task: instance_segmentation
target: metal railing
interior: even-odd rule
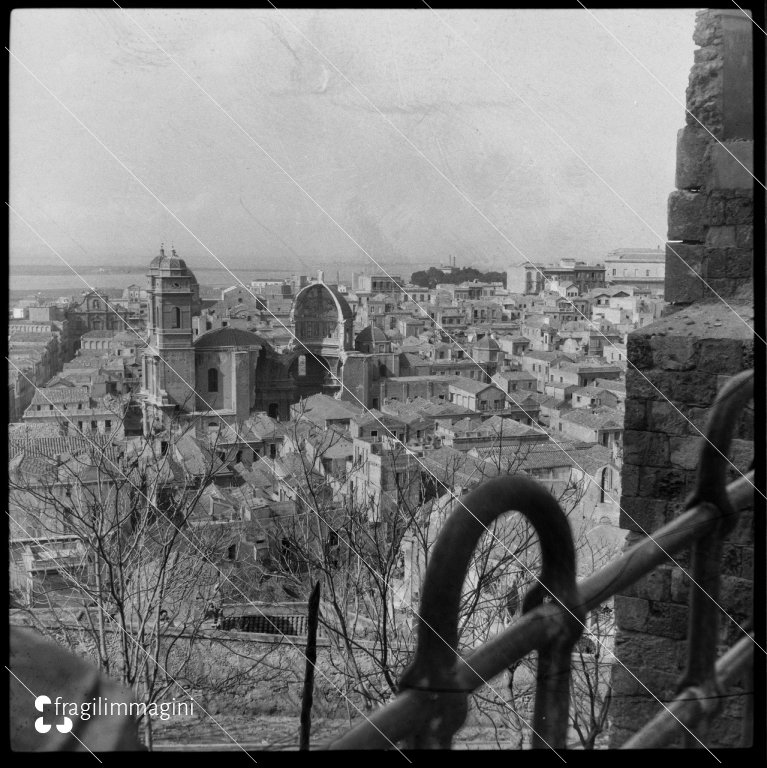
[[[491,479],[463,498],[442,529],[432,551],[424,580],[415,657],[399,681],[400,692],[391,702],[345,734],[324,746],[328,749],[386,749],[396,742],[410,748],[449,748],[468,711],[468,695],[535,649],[538,655],[532,747],[565,748],[568,728],[571,650],[582,632],[584,615],[664,562],[675,552],[692,547],[688,661],[677,698],[627,742],[623,748],[659,747],[680,734],[680,723],[695,730],[688,739],[703,735],[722,700],[721,691],[753,663],[753,637],[745,637],[716,661],[720,609],[718,601],[723,539],[736,523],[739,511],[753,502],[753,471],[727,485],[727,453],[738,414],[753,396],[754,374],[749,370],[730,379],[717,396],[707,422],[694,489],[681,516],[636,544],[597,572],[576,584],[574,544],[566,517],[553,497],[534,481],[520,476]],[[457,651],[459,598],[472,552],[481,535],[495,518],[510,510],[522,512],[536,528],[543,558],[540,580],[525,596],[522,616],[498,636],[460,657]],[[750,745],[752,713],[748,707],[744,717],[743,742]]]

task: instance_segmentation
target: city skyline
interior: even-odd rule
[[[11,30],[11,269],[29,260],[57,263],[59,255],[70,263],[98,265],[113,258],[140,264],[164,243],[173,243],[195,269],[223,264],[232,269],[283,267],[311,272],[343,263],[438,265],[448,256],[501,269],[513,260],[553,261],[566,255],[594,262],[616,247],[654,247],[665,239],[666,199],[673,186],[676,131],[684,124],[683,102],[692,51],[693,10],[579,10],[431,11],[416,11],[27,9],[13,12]]]

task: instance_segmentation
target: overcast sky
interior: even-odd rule
[[[375,260],[383,264],[441,262],[450,254],[463,263],[502,268],[525,257],[546,262],[568,255],[594,262],[615,247],[658,246],[666,236],[666,200],[674,187],[675,135],[684,124],[685,87],[693,60],[693,9],[595,10],[596,19],[584,10],[352,10],[46,9],[13,11],[10,42],[10,205],[65,258],[73,264],[146,263],[163,243],[172,243],[193,267],[217,266],[201,242],[231,268],[311,267]],[[11,269],[29,260],[56,262],[56,255],[10,212]]]

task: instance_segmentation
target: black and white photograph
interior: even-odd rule
[[[121,752],[232,754],[245,761],[299,759],[304,751],[386,750],[395,763],[424,762],[431,751],[540,751],[558,764],[589,750],[695,750],[696,761],[739,765],[765,758],[764,471],[754,451],[764,425],[764,110],[765,6],[592,8],[579,2],[555,7],[465,8],[424,3],[389,8],[279,7],[16,7],[9,12],[8,411],[9,748],[13,753],[70,752],[105,766]]]

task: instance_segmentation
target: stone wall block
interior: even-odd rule
[[[697,363],[697,350],[692,336],[667,335],[667,336],[654,336],[649,340],[652,351],[654,367],[664,370],[675,371],[693,370]]]
[[[626,382],[627,392],[631,392],[631,397],[635,397],[651,401],[664,399],[665,389],[669,386],[668,373],[650,369],[648,370],[638,371],[633,368],[628,368],[626,372]],[[629,340],[631,340],[633,334],[629,334]]]
[[[651,658],[657,661],[658,667],[668,672],[678,671],[679,667],[676,649],[677,643],[669,638],[651,636],[643,633],[626,631],[626,634],[616,638],[615,649],[618,656],[622,662],[631,668],[638,667],[645,663]]]
[[[741,560],[743,547],[740,545],[735,545],[728,543],[723,544],[721,573],[724,575],[740,576],[741,568]]]
[[[653,467],[639,467],[639,479],[638,496],[657,499],[685,497],[687,493],[688,480],[684,470],[670,468],[664,469]]]
[[[700,193],[678,190],[671,193],[668,200],[668,240],[673,241],[678,240],[682,241],[701,242],[705,239],[704,217],[705,195]]]
[[[750,195],[746,196],[741,195],[727,200],[725,208],[725,218],[727,225],[746,225],[753,224],[754,219],[753,212],[753,197]]]
[[[728,261],[732,259],[736,249],[732,247],[717,248],[713,247],[705,247],[705,253],[706,273],[703,277],[707,279],[718,278],[723,278],[728,276]]]
[[[754,445],[752,441],[747,439],[734,438],[731,443],[729,453],[729,461],[734,467],[730,466],[730,472],[734,479],[748,472],[754,457]]]
[[[742,360],[742,341],[738,339],[704,339],[696,343],[698,351],[698,370],[702,372],[720,374],[741,370]],[[713,379],[712,385],[715,392],[717,388],[717,379]]]
[[[740,286],[740,281],[730,278],[708,278],[703,289],[703,301],[712,303],[721,301],[724,299],[732,299],[740,296],[739,290]]]
[[[753,225],[744,225],[736,226],[736,245],[738,248],[749,249],[753,250]]]
[[[738,279],[740,282],[751,279],[753,267],[753,250],[748,248],[731,249],[731,258],[726,262],[725,273],[726,277]]]
[[[681,190],[704,187],[706,176],[706,162],[708,146],[712,140],[709,134],[699,126],[687,126],[678,131],[677,138],[676,173],[675,186]]]
[[[737,520],[733,529],[727,534],[727,541],[734,544],[738,544],[753,547],[754,541],[754,524],[753,513],[749,510],[744,510],[737,516]]]
[[[649,607],[649,613],[646,628],[646,632],[674,639],[685,639],[687,635],[687,628],[688,610],[687,606],[677,605],[669,602],[651,601]]]
[[[723,135],[722,93],[723,77],[723,63],[720,57],[716,57],[692,64],[688,87],[686,91],[687,103],[686,124],[691,125],[703,124],[719,140]]]
[[[754,549],[750,546],[742,546],[737,548],[740,550],[740,558],[738,575],[742,578],[753,582],[754,572]]]
[[[744,370],[751,369],[754,367],[754,360],[753,353],[754,343],[753,339],[743,341],[741,365],[742,364]],[[753,416],[753,411],[751,411],[751,415]]]
[[[667,522],[667,503],[662,500],[631,496],[623,496],[621,500],[621,507],[619,513],[619,526],[624,529],[637,532],[644,536],[657,530]]]
[[[645,626],[649,613],[650,604],[648,600],[619,595],[615,595],[614,600],[614,605],[616,621],[621,629],[644,631]]]
[[[663,431],[668,435],[687,436],[690,432],[687,413],[688,409],[682,405],[673,404],[665,400],[648,402],[648,429],[656,431]]]
[[[676,303],[690,303],[701,299],[703,295],[703,285],[697,276],[705,274],[706,256],[704,248],[700,245],[674,242],[666,244],[665,289],[665,301]]]
[[[624,463],[621,474],[621,487],[623,498],[636,496],[638,492],[639,474],[639,467]]]
[[[638,580],[624,590],[624,596],[656,601],[669,601],[671,592],[671,577],[672,569],[665,567],[655,569]]]
[[[670,400],[696,406],[709,407],[715,398],[716,392],[716,376],[708,372],[701,372],[705,362],[700,361],[699,371],[687,372],[682,372],[675,374],[667,396]]]
[[[731,614],[735,614],[741,617],[746,617],[751,615],[753,610],[753,585],[751,581],[736,576],[724,575],[721,578],[720,597],[720,604],[727,606],[728,610]]]
[[[624,429],[638,430],[642,431],[648,429],[647,414],[647,401],[638,399],[625,400]]]
[[[722,226],[709,226],[704,237],[707,248],[724,248],[736,246],[736,233],[735,226],[729,224]]]
[[[700,458],[700,452],[703,438],[697,439],[689,436],[687,437],[670,437],[670,463],[672,467],[687,470],[694,470],[698,465]]]
[[[623,448],[624,452],[623,457],[624,462],[637,465],[663,467],[667,465],[669,460],[669,436],[661,432],[645,432],[629,430],[624,431]]]
[[[709,227],[716,226],[723,226],[726,222],[726,208],[727,194],[719,190],[713,189],[708,192],[706,200],[705,213],[705,219],[706,223]]]
[[[718,143],[712,142],[708,145],[705,162],[705,186],[709,189],[738,189],[753,190],[753,141],[743,140]]]
[[[640,369],[651,368],[653,357],[649,338],[645,335],[629,333],[627,340],[627,357],[631,362],[634,367]]]

